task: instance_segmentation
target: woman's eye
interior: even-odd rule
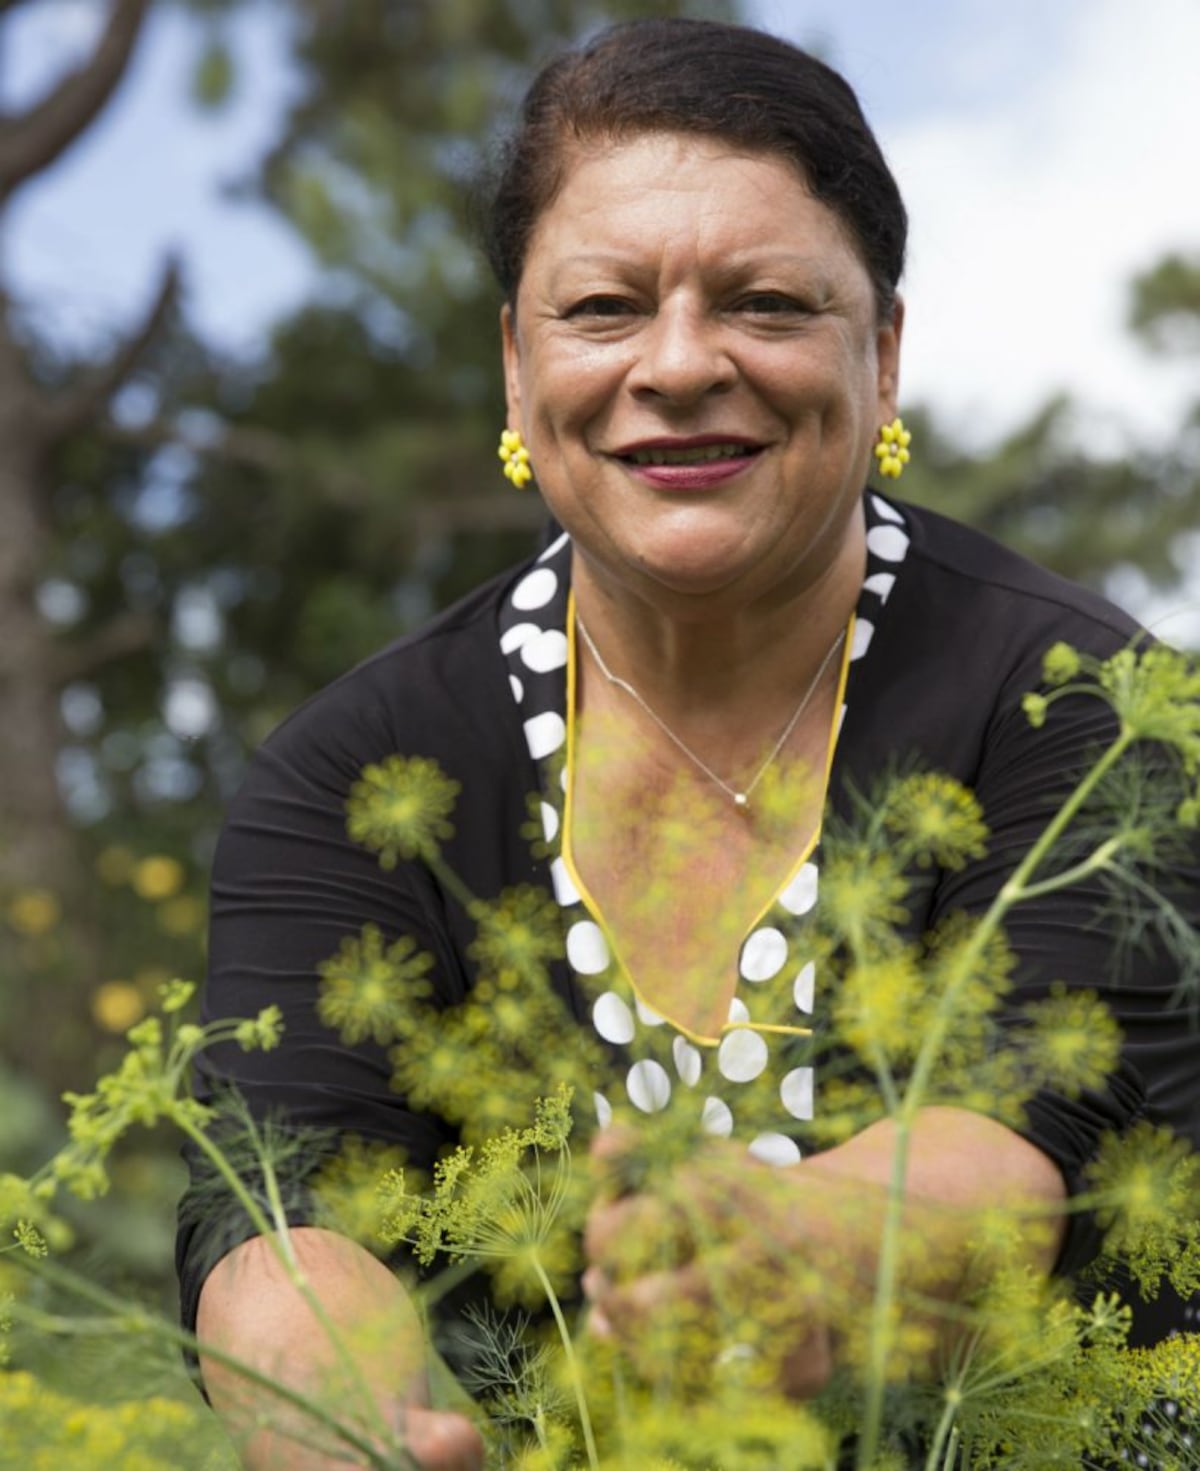
[[[753,293],[741,299],[737,304],[737,310],[757,315],[806,314],[808,310],[800,300],[781,294],[771,292]]]
[[[589,317],[600,317],[611,318],[631,314],[634,309],[631,303],[624,299],[613,296],[596,295],[584,299],[570,307],[565,314],[568,318]]]

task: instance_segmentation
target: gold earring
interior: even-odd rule
[[[908,447],[911,441],[911,433],[904,427],[902,419],[897,417],[889,424],[883,425],[879,431],[879,441],[875,446],[874,452],[880,463],[879,467],[881,475],[898,480],[911,457]]]
[[[519,431],[505,429],[501,434],[498,455],[503,462],[503,474],[519,489],[523,489],[534,476],[529,463],[529,455]]]

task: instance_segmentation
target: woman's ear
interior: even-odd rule
[[[881,423],[889,423],[898,413],[900,352],[905,314],[905,305],[902,297],[895,296],[890,316],[881,323],[877,330],[877,376],[879,403],[879,418]]]
[[[519,354],[515,316],[511,304],[506,302],[501,309],[500,318],[503,366],[507,409],[507,428],[520,431],[522,425],[521,408]]]

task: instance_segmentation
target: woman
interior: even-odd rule
[[[898,471],[908,452],[896,430],[906,216],[897,189],[847,84],[816,60],[760,32],[697,22],[647,21],[617,28],[547,68],[532,89],[496,195],[489,250],[506,298],[501,322],[512,479],[532,473],[563,534],[535,563],[488,586],[319,695],[269,740],[232,812],[216,865],[209,1015],[282,1005],[287,1029],[279,1052],[219,1059],[257,1112],[282,1104],[296,1121],[401,1142],[415,1158],[431,1159],[449,1132],[390,1093],[382,1048],[337,1048],[315,1017],[317,965],[369,922],[430,952],[438,997],[452,1003],[472,985],[471,921],[415,862],[386,873],[345,837],[345,798],[364,767],[395,752],[433,756],[463,787],[447,857],[478,895],[528,881],[555,885],[569,957],[558,978],[582,1019],[625,1058],[599,1113],[620,1097],[649,1112],[675,1087],[696,1087],[706,1130],[738,1145],[739,1193],[750,1201],[766,1175],[795,1183],[778,1223],[798,1249],[839,1239],[888,1180],[892,1135],[883,1123],[809,1159],[796,1142],[822,1097],[811,1067],[781,1076],[778,1128],[739,1132],[740,1089],[773,1066],[773,1034],[802,1027],[829,1004],[804,953],[803,920],[817,902],[821,814],[841,812],[884,771],[915,761],[975,788],[993,829],[991,856],[938,876],[905,924],[917,937],[952,912],[984,908],[1044,821],[1044,805],[1107,728],[1103,713],[1078,704],[1035,734],[1019,708],[1056,640],[1107,657],[1137,631],[1120,612],[954,525],[863,491],[873,466]],[[1022,1133],[977,1112],[931,1107],[917,1122],[908,1186],[912,1209],[1022,1204],[1054,1216],[1106,1128],[1122,1128],[1144,1107],[1137,1059],[1159,1048],[1149,1082],[1157,1106],[1181,1128],[1191,1122],[1185,1043],[1160,1020],[1176,979],[1164,957],[1146,957],[1132,991],[1111,996],[1132,1030],[1126,1060],[1106,1089],[1074,1101],[1039,1094]],[[317,1333],[260,1239],[241,1242],[194,1223],[180,1237],[184,1304],[203,1338],[304,1384],[321,1369]],[[1028,904],[1009,927],[1017,962],[1014,1003],[1105,976],[1112,941],[1092,923],[1098,895],[1088,890]],[[595,1211],[587,1233],[593,1328],[631,1343],[656,1313],[705,1291],[686,1270],[617,1281],[617,1242],[646,1207],[635,1195]],[[333,1233],[302,1227],[295,1235],[309,1279],[339,1322],[374,1317],[409,1342],[412,1310],[390,1273]],[[396,1363],[393,1350],[366,1359],[380,1399],[409,1408],[410,1442],[426,1466],[480,1465],[478,1438],[465,1420],[419,1409],[419,1362]],[[704,810],[703,837],[641,903],[657,832],[684,800]],[[822,1385],[837,1354],[826,1330],[797,1327],[786,1387],[801,1396]],[[1031,1253],[1041,1267],[1069,1270],[1087,1248],[1084,1230],[1059,1223]],[[540,866],[520,838],[528,792],[541,790],[552,852]],[[783,814],[760,801],[782,769],[826,773]],[[675,1033],[677,1072],[636,1062],[644,1033],[665,1023]],[[966,1258],[965,1231],[946,1244],[940,1291],[952,1297]],[[212,1362],[205,1377],[218,1408],[236,1414],[234,1383]],[[785,977],[792,1026],[772,1025],[765,995]],[[249,1465],[271,1465],[279,1444],[263,1435],[248,1448]],[[869,1265],[873,1236],[841,1243]],[[567,751],[565,812],[557,798],[562,751]]]

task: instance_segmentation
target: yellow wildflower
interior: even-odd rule
[[[46,889],[30,889],[18,894],[11,902],[8,909],[8,919],[11,927],[19,933],[32,938],[43,936],[55,928],[61,917],[61,907],[56,896]]]
[[[206,911],[203,902],[193,896],[181,895],[163,902],[157,909],[157,924],[166,934],[176,937],[185,937],[195,933],[203,927]]]
[[[139,989],[128,981],[114,980],[103,983],[93,995],[91,1005],[92,1014],[95,1021],[101,1028],[115,1034],[123,1034],[145,1015],[145,1003]]]
[[[185,877],[183,866],[174,858],[163,855],[153,855],[139,861],[134,868],[131,879],[132,886],[139,897],[149,901],[157,901],[172,897],[182,888]]]

